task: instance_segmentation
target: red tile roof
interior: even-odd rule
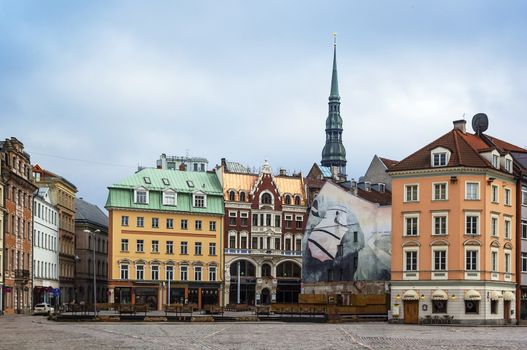
[[[516,146],[507,142],[488,135],[484,135],[488,138],[499,148],[504,151],[508,152],[527,153],[527,149]]]
[[[378,158],[384,163],[384,165],[388,168],[390,168],[398,163],[398,161],[393,160],[381,157]]]
[[[370,202],[377,203],[380,205],[391,205],[392,201],[392,196],[391,192],[387,191],[383,192],[373,191],[366,191],[362,189],[358,188],[357,193],[358,197],[362,198]]]

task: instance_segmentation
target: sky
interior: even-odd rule
[[[139,166],[154,166],[161,153],[207,157],[212,168],[224,158],[257,168],[267,159],[275,171],[281,168],[306,174],[314,162],[320,162],[325,136],[324,131],[331,76],[333,32],[337,32],[337,58],[348,175],[353,179],[363,175],[374,155],[400,160],[452,129],[452,120],[466,118],[469,131],[472,116],[480,111],[489,115],[489,134],[526,147],[524,110],[527,102],[527,20],[527,1],[394,1],[271,1],[46,1],[0,0],[0,138],[17,137],[31,156],[31,162],[63,176],[78,187],[78,196],[102,207],[107,199],[108,186],[132,174]]]

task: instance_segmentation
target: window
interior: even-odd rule
[[[301,197],[299,196],[295,196],[295,205],[299,206],[301,203]]]
[[[527,186],[522,186],[522,204],[523,206],[527,206]]]
[[[166,228],[169,229],[173,229],[173,222],[174,222],[172,218],[167,218],[166,221]]]
[[[180,280],[185,281],[188,279],[188,267],[183,265],[183,266],[180,267]]]
[[[468,314],[478,314],[479,312],[479,301],[477,300],[465,300],[465,313]]]
[[[237,212],[235,211],[229,211],[229,225],[231,226],[235,226],[237,222]]]
[[[121,239],[121,251],[123,252],[127,252],[128,250],[128,239]]]
[[[153,240],[152,243],[152,252],[154,253],[158,253],[159,251],[159,241],[157,240]]]
[[[229,248],[236,248],[236,235],[234,234],[230,234],[229,237]]]
[[[303,217],[301,216],[296,216],[295,219],[295,223],[296,229],[301,229],[302,227],[303,221]]]
[[[186,182],[188,186],[189,187],[193,188],[194,186],[194,185],[193,181],[189,180],[186,181]]]
[[[432,300],[432,313],[436,314],[437,313],[447,313],[447,301],[445,300]]]
[[[175,192],[173,191],[164,191],[163,194],[163,205],[175,206],[177,203],[177,196]]]
[[[243,226],[248,226],[248,213],[246,212],[240,212],[240,225]],[[277,227],[279,227],[278,225]]]
[[[136,279],[139,280],[143,280],[144,278],[144,265],[137,265],[136,268]]]
[[[268,193],[263,193],[261,196],[261,204],[272,204],[272,198],[270,194]]]
[[[522,272],[527,272],[527,253],[523,252],[521,253],[522,265]]]
[[[302,239],[300,238],[296,238],[295,243],[295,250],[297,251],[301,251]]]
[[[508,188],[506,188],[505,191],[505,205],[510,206],[511,204],[511,190]]]
[[[201,230],[202,228],[202,221],[200,220],[195,220],[195,230]]]
[[[246,199],[245,192],[240,192],[239,197],[239,201],[241,202],[245,202]]]
[[[491,267],[492,271],[497,272],[498,270],[498,252],[496,251],[492,251],[491,254]]]
[[[169,180],[166,178],[162,178],[162,181],[164,185],[169,186],[170,184]]]
[[[235,192],[233,191],[229,191],[229,201],[235,201]]]
[[[129,218],[128,216],[122,216],[121,219],[121,225],[124,226],[128,226]]]
[[[159,218],[152,218],[152,228],[158,228],[159,226]]]
[[[137,189],[135,192],[135,202],[139,204],[148,204],[148,191],[143,189]]]
[[[216,281],[216,267],[214,266],[210,266],[209,269],[209,281]]]
[[[258,226],[258,214],[253,214],[252,218],[253,216],[252,225],[254,226]]]
[[[406,236],[414,236],[418,235],[418,216],[406,216],[405,219],[405,231],[404,231]]]
[[[498,312],[498,300],[491,300],[491,314],[497,314]]]
[[[286,195],[285,198],[285,203],[286,205],[290,205],[291,203],[291,197],[290,195]]]
[[[265,214],[265,226],[266,226],[270,227],[271,226],[272,218],[272,214]]]
[[[157,265],[152,265],[151,268],[151,280],[159,280],[159,266]]]
[[[493,154],[492,157],[492,163],[493,167],[500,169],[499,168],[499,155]]]
[[[173,266],[169,265],[165,267],[166,279],[166,280],[171,281],[174,279],[173,268]]]
[[[405,185],[405,202],[410,202],[417,201],[419,200],[418,191],[418,185]]]
[[[493,203],[498,203],[499,201],[499,187],[496,185],[492,185],[491,199]]]
[[[167,241],[166,244],[166,253],[169,254],[173,254],[173,241]]]
[[[447,254],[446,250],[434,250],[434,270],[439,270],[443,271],[446,270],[446,254]]]
[[[148,177],[143,177],[145,184],[151,184],[151,179]]]
[[[353,231],[353,243],[357,243],[358,241],[358,231]]]
[[[434,167],[445,166],[447,165],[447,153],[445,152],[440,152],[438,153],[434,153],[433,156],[433,165]]]
[[[195,245],[195,255],[202,255],[202,243],[200,242],[196,242]]]
[[[182,243],[181,241],[180,248],[180,254],[183,255],[187,255],[188,253],[188,242],[184,241]]]
[[[466,226],[465,224],[466,230],[466,234],[469,235],[478,235],[479,233],[479,215],[475,214],[466,214],[465,221],[466,219]]]
[[[137,240],[136,247],[136,251],[139,252],[143,252],[144,250],[144,240]]]
[[[511,273],[511,253],[505,253],[505,273]]]
[[[468,182],[466,183],[465,198],[467,200],[479,200],[479,183]]]
[[[504,222],[504,231],[505,229],[504,235],[506,239],[510,239],[511,237],[511,220],[507,218],[506,218]]]
[[[120,279],[125,280],[129,279],[128,278],[129,268],[129,266],[125,264],[121,264],[120,269]]]
[[[447,233],[447,215],[445,214],[435,214],[433,215],[434,225],[433,234],[436,235],[446,235]]]
[[[209,243],[209,255],[213,256],[216,255],[216,243]]]
[[[467,250],[466,253],[466,270],[471,271],[476,271],[477,269],[477,261],[478,251],[476,250]]]
[[[405,271],[417,271],[417,251],[411,250],[413,251],[406,251],[405,254],[405,260],[406,262],[405,267]]]
[[[187,230],[188,228],[188,220],[186,219],[182,219],[181,222],[181,229],[183,230]]]
[[[499,235],[498,230],[498,217],[496,216],[492,216],[491,219],[491,235],[493,236],[497,236]]]
[[[206,196],[203,194],[194,194],[194,198],[193,203],[194,203],[194,207],[201,208],[205,208],[206,206]]]
[[[285,227],[287,228],[291,228],[292,226],[292,215],[285,215]]]
[[[507,172],[512,172],[512,159],[506,158],[505,161],[505,168]]]
[[[137,227],[144,227],[144,217],[137,217]]]
[[[258,249],[258,238],[256,237],[252,237],[252,249]]]
[[[434,200],[446,200],[447,198],[447,183],[436,183],[432,185],[434,190],[433,196]]]
[[[246,237],[245,235],[240,237],[240,248],[243,249],[247,249],[247,238],[248,240],[247,235]]]
[[[212,231],[216,231],[216,222],[214,221],[210,221],[209,224],[209,230]]]
[[[195,266],[194,269],[194,280],[197,281],[201,281],[202,279],[202,267],[200,266]]]
[[[522,239],[527,239],[527,222],[526,220],[522,220],[521,222],[522,230]]]

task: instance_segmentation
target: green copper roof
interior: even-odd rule
[[[105,207],[109,209],[112,208],[122,208],[166,211],[189,212],[209,214],[223,214],[223,189],[215,173],[168,170],[149,168],[138,172],[109,187],[109,194]],[[174,190],[177,194],[177,206],[162,205],[163,190]],[[143,204],[135,203],[134,198],[134,190],[141,187],[149,191],[149,199],[148,204]],[[193,206],[192,200],[192,195],[198,191],[207,195],[207,203],[206,208],[197,208]]]
[[[333,63],[332,78],[331,83],[330,100],[334,99],[339,100],[340,100],[338,84],[337,64],[336,59],[336,43],[334,46],[334,54]]]

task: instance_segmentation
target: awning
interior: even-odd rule
[[[481,296],[479,292],[475,290],[471,289],[465,293],[465,300],[481,300]]]
[[[446,292],[443,290],[435,290],[432,294],[432,300],[448,300],[448,296]]]
[[[511,301],[515,299],[515,296],[513,292],[507,291],[503,293],[503,297],[504,301]]]
[[[406,301],[415,300],[419,300],[419,294],[414,290],[408,290],[403,294],[402,299],[403,300],[408,300]]]
[[[498,300],[503,298],[503,294],[502,296],[501,292],[497,291],[491,291],[490,295],[490,299],[493,301],[498,301]]]

